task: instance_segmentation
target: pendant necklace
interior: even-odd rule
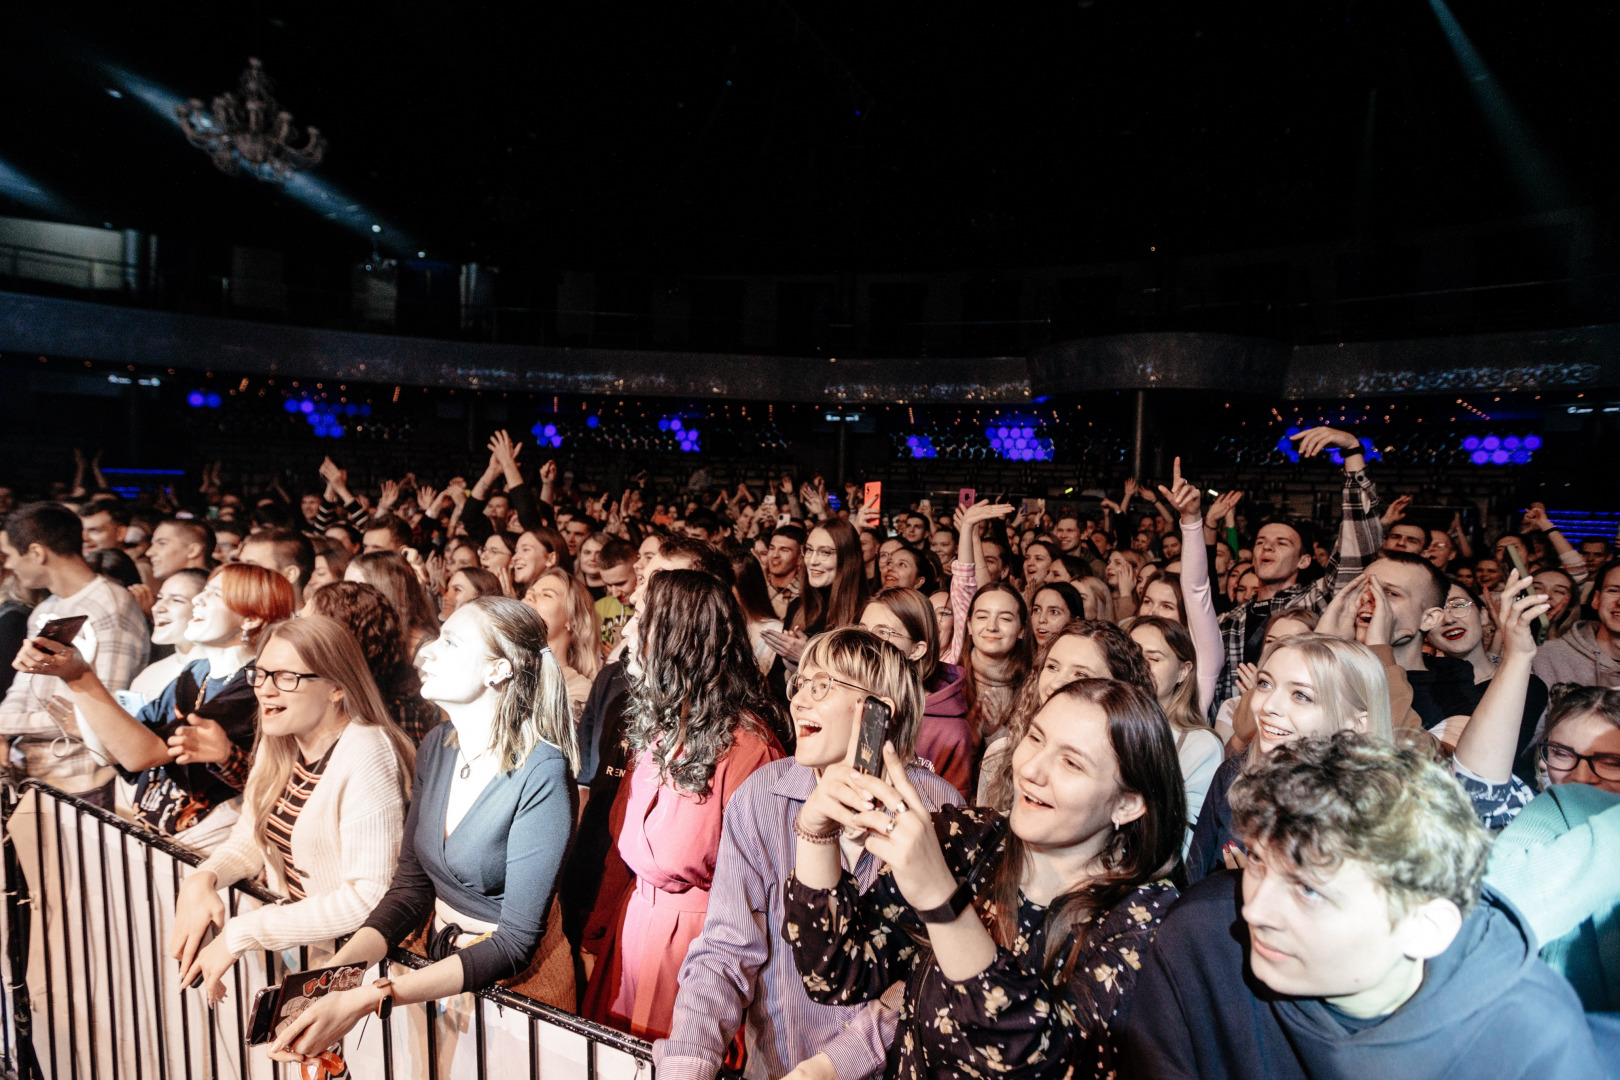
[[[487,751],[481,753],[470,759],[466,758],[465,754],[458,749],[458,754],[463,758],[463,763],[458,773],[460,779],[465,780],[470,778],[472,762],[481,758]]]

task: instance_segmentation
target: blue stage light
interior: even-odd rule
[[[1542,445],[1542,440],[1539,435],[1531,434],[1524,437],[1522,444],[1523,448],[1532,452],[1540,449]]]
[[[203,407],[206,401],[205,396],[201,391],[194,391],[187,395],[187,401],[189,405],[195,408]]]
[[[600,426],[600,417],[595,415],[587,416],[586,425],[589,428],[594,429]]]

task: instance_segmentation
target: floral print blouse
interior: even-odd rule
[[[949,981],[928,952],[925,965],[916,962],[927,932],[885,868],[864,895],[847,870],[834,890],[811,890],[791,877],[786,884],[783,935],[791,948],[809,998],[822,1004],[845,1005],[876,999],[897,979],[907,982],[897,1035],[890,1050],[886,1076],[914,1080],[925,1077],[1026,1078],[1114,1077],[1119,1053],[1114,1024],[1131,991],[1142,959],[1166,910],[1179,895],[1168,882],[1147,883],[1080,926],[1085,938],[1069,980],[1054,986],[1043,974],[1046,907],[1022,899],[1012,948],[998,947],[996,958],[984,972],[964,982]],[[945,858],[958,880],[964,880],[983,854],[981,844],[994,833],[997,854],[1005,843],[1000,814],[981,809],[948,806],[932,815]],[[975,901],[987,923],[994,913],[989,901]],[[975,891],[988,888],[991,873],[980,873]]]

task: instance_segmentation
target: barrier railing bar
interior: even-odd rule
[[[161,924],[156,899],[152,848],[144,847],[145,882],[151,926],[150,939],[150,950],[152,958],[153,982],[152,998],[156,1023],[155,1030],[164,1051],[157,1054],[159,1080],[167,1080],[167,1030],[164,1020],[164,1004],[162,959],[159,942]]]
[[[244,996],[242,976],[243,964],[233,964],[231,968],[237,1006],[234,1010],[236,1019],[238,1050],[238,1058],[241,1068],[240,1080],[247,1080],[249,1059],[244,1024],[245,1007],[249,1004]],[[229,916],[234,919],[237,915],[239,907],[239,894],[233,891],[230,895]]]
[[[18,785],[18,793],[36,792],[35,841],[43,859],[47,834],[44,805],[48,801],[58,842],[64,833],[63,803],[72,808],[81,889],[85,883],[83,819],[95,821],[101,846],[103,922],[111,920],[105,838],[110,832],[138,842],[143,848],[144,885],[151,926],[149,948],[153,977],[152,1006],[159,1043],[166,1050],[157,1054],[156,1080],[169,1080],[164,968],[166,957],[154,851],[170,856],[170,893],[177,901],[182,885],[181,863],[194,867],[204,860],[198,853],[74,795],[29,778]],[[515,1010],[528,1020],[531,1054],[530,1077],[539,1077],[540,1022],[586,1038],[587,1080],[597,1080],[597,1046],[608,1046],[636,1060],[651,1062],[648,1043],[497,986],[475,994],[476,1047],[480,1073],[487,1071],[486,1003]],[[79,1076],[77,982],[73,953],[74,930],[67,892],[67,856],[56,842],[56,887],[62,902],[58,948],[63,953],[68,1036],[69,1076],[75,1080]],[[81,903],[80,936],[92,1068],[99,1068],[93,989],[89,905]],[[39,941],[47,971],[45,998],[50,1017],[47,1026],[52,1075],[60,1075],[55,1016],[57,1000],[49,927]],[[179,995],[181,1048],[185,1080],[195,1080],[189,995],[183,986]],[[443,1008],[438,1001],[423,1002],[427,1017],[428,1077],[435,1080],[441,1075],[437,1021]],[[139,954],[127,847],[122,856],[121,873],[126,885],[124,903],[130,927],[129,951],[132,979]],[[199,1014],[208,1043],[208,1072],[212,1080],[222,1080],[217,1026]],[[230,911],[235,914],[240,893],[269,904],[282,899],[262,887],[244,881],[231,888]],[[419,970],[432,962],[396,947],[389,951],[384,964]],[[385,1077],[393,1077],[392,1021],[383,1023]],[[245,1011],[237,1008],[237,1041],[246,1070]],[[120,1080],[118,1017],[113,1016],[114,1080]],[[41,896],[33,900],[43,915],[51,883],[41,874]],[[137,1070],[141,1070],[138,1006],[133,1008]],[[275,979],[275,955],[265,952],[267,980]],[[240,1006],[244,983],[240,968],[235,968],[234,979]],[[23,994],[27,994],[26,973],[12,972]],[[299,949],[301,968],[309,968],[308,946]],[[116,948],[109,924],[106,948]],[[109,956],[109,990],[114,979]],[[27,883],[20,871],[18,885]],[[25,919],[24,933],[32,933]]]
[[[127,838],[119,836],[120,861],[122,873],[124,902],[128,942],[129,978],[134,1001],[138,1003],[139,993],[136,981],[137,962],[136,927],[132,901],[132,892],[129,868],[129,851]],[[143,1080],[141,1028],[138,1004],[132,1003],[131,1014],[133,1019],[132,1036],[135,1052],[135,1080]]]
[[[46,932],[42,934],[43,956],[47,976],[46,983],[47,1008],[50,1016],[46,1025],[53,1078],[59,1075],[57,1057],[55,1025],[54,1021],[55,1011],[54,978],[50,977],[52,973],[52,958],[50,946],[50,935],[46,927]],[[41,807],[42,801],[36,793],[35,812],[36,847],[42,872],[44,860],[44,825]],[[39,878],[39,895],[31,897],[31,902],[38,913],[42,927],[45,921],[47,884],[41,871]],[[28,933],[32,935],[32,916],[29,921]]]
[[[104,936],[107,952],[106,974],[110,1000],[116,1000],[111,993],[117,980],[113,964],[114,951],[111,912],[107,885],[108,867],[104,832],[98,821],[96,831],[100,877],[100,889]],[[108,1017],[111,1041],[112,1080],[120,1080],[121,1069],[118,1009],[115,1004],[110,1004]],[[78,836],[81,852],[83,841],[81,820]],[[92,1063],[97,1060],[93,1048]],[[87,972],[89,967],[87,956]]]
[[[193,1080],[193,1071],[190,1032],[188,997],[182,985],[178,997],[180,1005],[183,1055],[186,1080]],[[172,886],[174,895],[178,897],[180,885],[179,862],[171,860]]]
[[[53,809],[53,835],[55,839],[58,873],[56,881],[62,902],[58,909],[63,933],[64,970],[66,974],[67,992],[69,1075],[76,1080],[77,1076],[77,1030],[73,973],[72,920],[68,913],[68,900],[64,884],[67,878],[61,841],[61,802],[56,802]],[[49,892],[49,884],[44,882],[42,873],[42,892]],[[40,801],[36,793],[36,805]]]
[[[80,947],[83,967],[85,1002],[89,1048],[89,1061],[93,1070],[99,1062],[94,987],[91,963],[91,947],[92,939],[90,925],[89,905],[82,902],[79,906],[82,937]],[[77,807],[73,807],[73,835],[78,867],[78,881],[81,892],[87,893],[88,885],[85,862],[82,814]],[[67,903],[67,898],[64,892],[64,911]]]
[[[484,1023],[484,999],[475,996],[474,1001],[475,1057],[478,1077],[487,1076],[486,1045],[486,1037]]]
[[[382,1017],[380,1027],[381,1031],[384,1080],[393,1080],[394,1072],[392,1046],[392,1019],[391,1015]],[[391,964],[386,958],[379,965],[380,976],[386,978],[391,975]]]

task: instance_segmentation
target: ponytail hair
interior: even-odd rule
[[[477,611],[484,645],[492,657],[508,661],[513,676],[498,688],[498,699],[489,750],[493,750],[503,772],[519,768],[541,740],[559,749],[577,775],[579,760],[572,710],[561,665],[548,646],[544,620],[527,605],[507,597],[480,596],[462,606]]]

